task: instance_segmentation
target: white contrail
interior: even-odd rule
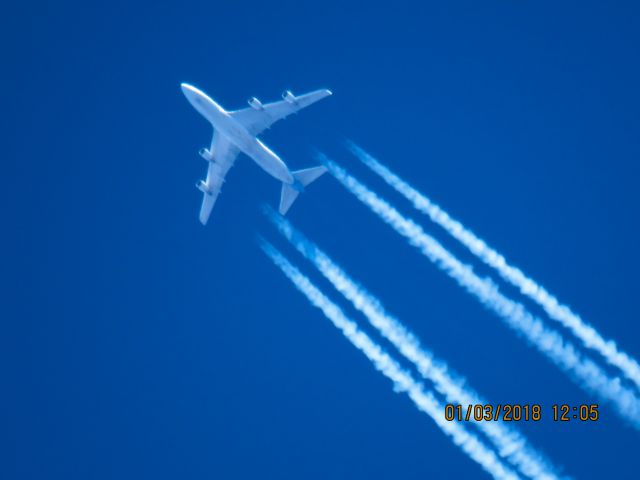
[[[354,306],[366,316],[370,323],[410,361],[414,364],[423,377],[433,382],[436,389],[451,403],[465,405],[484,405],[488,404],[456,375],[450,372],[444,362],[434,359],[433,354],[420,345],[419,339],[399,321],[385,311],[379,300],[352,279],[320,249],[295,228],[284,218],[267,206],[265,213],[287,240],[313,264]],[[530,446],[525,438],[502,422],[480,421],[475,424],[492,442],[501,456],[530,478],[549,480],[559,478],[543,456]]]
[[[334,324],[352,344],[367,356],[377,369],[393,382],[394,390],[398,392],[406,392],[418,409],[430,416],[444,433],[452,438],[453,442],[461,448],[468,456],[479,464],[496,479],[516,479],[521,478],[501,462],[492,450],[474,435],[468,432],[460,423],[445,420],[444,408],[431,392],[425,391],[421,384],[417,382],[393,359],[377,344],[358,328],[357,324],[345,316],[341,309],[333,303],[305,276],[271,245],[263,241],[260,245],[264,251],[292,282],[298,290]]]
[[[342,168],[322,154],[318,154],[318,158],[325,164],[334,176],[355,196],[408,241],[439,268],[446,273],[484,305],[493,311],[513,329],[524,335],[527,340],[565,372],[582,387],[614,405],[617,412],[632,423],[634,427],[640,429],[640,400],[635,393],[622,385],[619,378],[610,378],[598,365],[586,358],[569,342],[564,340],[559,333],[546,327],[540,319],[532,315],[523,305],[504,296],[489,278],[481,278],[475,274],[470,266],[462,263],[438,242],[413,221],[404,217],[393,207],[350,175]]]
[[[419,211],[427,215],[485,263],[496,270],[503,278],[541,306],[551,318],[557,321],[574,333],[586,347],[597,351],[612,365],[617,367],[640,388],[640,366],[635,359],[618,349],[614,341],[605,339],[590,325],[583,320],[567,306],[562,304],[543,287],[527,276],[518,268],[508,264],[505,258],[459,222],[453,219],[437,205],[395,174],[366,152],[352,142],[348,142],[349,149],[366,165],[409,201]]]

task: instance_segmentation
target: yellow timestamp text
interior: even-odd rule
[[[468,422],[493,421],[515,422],[522,421],[542,421],[544,409],[540,404],[470,404],[466,405],[456,404],[446,404],[444,411],[445,421],[464,421]],[[577,420],[585,422],[599,420],[598,404],[584,404],[573,406],[566,404],[552,404],[551,409],[551,419],[555,421],[566,422],[573,420]]]

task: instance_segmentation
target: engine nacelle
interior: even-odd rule
[[[254,109],[257,110],[262,110],[263,108],[263,104],[255,97],[253,97],[248,100],[248,102],[249,106]]]
[[[288,90],[282,93],[282,99],[291,104],[296,104],[296,98],[292,93],[292,92]]]
[[[209,195],[212,193],[207,184],[202,180],[201,180],[196,183],[196,188],[202,192]]]
[[[199,155],[206,160],[211,162],[212,161],[214,160],[213,155],[211,151],[205,148],[201,148],[199,151]]]

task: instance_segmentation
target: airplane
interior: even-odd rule
[[[181,89],[192,106],[210,122],[213,128],[213,135],[210,147],[200,149],[199,153],[208,163],[207,179],[199,181],[195,186],[204,193],[199,219],[203,226],[207,223],[228,171],[233,165],[240,152],[244,153],[257,163],[262,169],[282,183],[279,211],[284,216],[299,194],[307,186],[327,171],[324,166],[314,167],[292,172],[279,157],[256,137],[274,123],[332,94],[330,90],[324,89],[297,96],[288,91],[283,92],[281,101],[264,104],[254,97],[248,100],[249,108],[233,111],[226,111],[202,91],[186,83],[181,83]]]

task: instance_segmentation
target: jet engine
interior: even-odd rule
[[[257,110],[262,110],[263,108],[263,104],[255,97],[253,97],[248,100],[248,102],[249,106],[254,109]]]
[[[290,104],[295,104],[296,102],[296,98],[292,93],[292,92],[288,90],[284,92],[283,91],[282,97],[284,100]]]
[[[208,161],[212,161],[214,160],[213,155],[211,151],[205,148],[201,148],[199,151],[199,155],[203,158]]]
[[[209,195],[212,193],[207,184],[202,180],[201,180],[196,183],[196,188],[202,192]]]

